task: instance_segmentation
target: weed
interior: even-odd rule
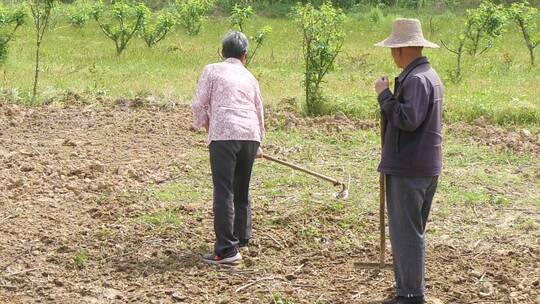
[[[88,259],[87,252],[84,250],[80,250],[73,259],[74,262],[77,267],[77,268],[81,269],[84,268],[85,265]]]

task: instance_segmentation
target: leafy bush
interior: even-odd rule
[[[324,114],[325,110],[324,99],[320,91],[320,87],[326,74],[334,68],[334,63],[336,58],[342,49],[345,34],[343,28],[345,17],[344,13],[339,9],[334,8],[331,3],[325,3],[318,9],[310,4],[296,6],[293,14],[294,20],[298,26],[302,34],[303,40],[303,50],[305,65],[305,77],[304,82],[307,114],[312,116]]]
[[[509,14],[509,17],[514,20],[522,33],[525,43],[529,51],[531,63],[531,65],[535,65],[535,50],[540,44],[540,36],[538,33],[537,24],[536,22],[539,18],[538,9],[532,6],[526,1],[521,1],[523,2],[513,3],[508,10]]]
[[[142,35],[141,35],[148,47],[151,47],[163,40],[169,32],[173,30],[176,24],[176,20],[172,14],[164,11],[152,14],[143,25]]]
[[[117,54],[120,55],[126,48],[130,40],[143,29],[143,27],[148,17],[151,13],[147,6],[142,3],[135,4],[124,0],[120,0],[111,5],[99,4],[93,12],[94,19],[97,21],[105,36],[112,40],[115,44]]]
[[[25,23],[27,16],[27,12],[26,7],[22,5],[14,6],[5,6],[0,3],[0,66],[4,63],[7,58],[8,52],[8,47],[9,43],[13,38],[17,30]]]
[[[189,35],[197,35],[200,31],[202,29],[202,25],[205,19],[208,12],[212,7],[214,3],[213,0],[177,0],[176,4],[176,8],[177,12],[178,22],[183,25]]]

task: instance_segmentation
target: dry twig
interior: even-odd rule
[[[280,249],[284,249],[284,246],[277,240],[269,234],[267,233],[265,233],[263,234],[272,240],[278,245]]]
[[[256,284],[263,281],[268,280],[272,280],[276,279],[273,277],[264,277],[257,280],[242,286],[236,289],[235,292],[237,293]]]

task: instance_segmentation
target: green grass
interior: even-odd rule
[[[88,259],[87,252],[84,250],[80,250],[73,259],[74,262],[76,266],[80,269],[84,268],[85,265]]]
[[[202,199],[202,194],[200,189],[195,188],[191,185],[185,184],[173,184],[175,183],[163,186],[154,191],[155,196],[161,200],[166,201],[196,201]]]
[[[170,226],[177,227],[181,225],[182,221],[177,213],[173,211],[161,211],[148,215],[144,215],[142,219],[145,223],[160,227]]]
[[[344,201],[333,198],[333,193],[339,191],[329,183],[271,162],[258,160],[254,167],[251,192],[254,201],[253,208],[256,231],[271,231],[275,229],[288,234],[293,241],[307,248],[321,249],[329,242],[328,237],[339,232],[340,238],[331,240],[337,247],[344,250],[358,247],[362,242],[373,241],[377,238],[376,227],[371,225],[377,218],[379,203],[378,174],[376,170],[379,159],[379,148],[378,133],[374,130],[347,130],[337,133],[330,133],[317,129],[284,131],[269,125],[268,137],[265,141],[266,152],[273,155],[278,147],[281,151],[278,156],[305,167],[345,181],[350,173],[352,180],[349,199]],[[474,223],[479,220],[474,213],[484,210],[522,208],[540,209],[540,184],[538,180],[530,177],[538,175],[535,156],[513,152],[477,144],[465,135],[446,132],[444,146],[444,167],[433,206],[433,215],[436,222],[455,221],[456,216],[463,217],[463,221]],[[165,196],[157,196],[164,201],[180,205],[189,204],[203,218],[208,216],[205,211],[211,211],[211,180],[206,152],[199,150],[193,154],[193,174],[165,188],[183,191],[171,191]],[[519,231],[532,231],[539,223],[526,218],[514,223]],[[199,186],[205,183],[205,191],[189,189],[185,186],[195,180]],[[468,234],[494,233],[491,229],[479,229]],[[195,204],[188,193],[198,191]],[[431,229],[436,236],[440,228],[435,225]],[[198,134],[200,140],[204,140],[204,134]],[[463,233],[460,229],[455,231],[456,235]],[[165,206],[163,210],[170,210],[170,206]],[[520,171],[520,167],[529,169]]]
[[[63,20],[46,36],[43,48],[43,70],[40,86],[41,100],[62,102],[68,92],[75,92],[82,95],[85,102],[93,102],[93,96],[100,94],[110,98],[155,95],[164,100],[179,100],[188,104],[192,98],[197,80],[204,65],[218,61],[218,48],[222,37],[229,27],[224,18],[210,18],[200,36],[191,37],[178,30],[153,49],[147,48],[141,39],[134,39],[124,54],[116,56],[112,41],[105,38],[93,21],[81,30],[68,27]],[[540,121],[540,101],[537,96],[540,79],[540,68],[529,66],[527,51],[514,25],[509,25],[506,34],[483,56],[474,59],[467,57],[464,64],[465,81],[457,85],[450,82],[448,71],[452,69],[456,58],[444,49],[425,51],[446,82],[445,121],[471,121],[482,116],[492,123],[535,125]],[[336,70],[328,75],[324,90],[331,103],[329,107],[332,112],[341,111],[360,118],[376,118],[378,113],[373,84],[376,77],[384,74],[394,76],[400,72],[394,65],[387,50],[375,48],[372,44],[388,36],[394,17],[419,17],[424,23],[424,30],[428,38],[438,43],[442,39],[449,42],[457,36],[454,30],[461,28],[462,18],[450,12],[434,13],[429,11],[395,10],[375,23],[369,20],[370,8],[362,8],[351,14],[346,24],[347,37],[342,54],[338,57]],[[275,28],[250,68],[260,82],[266,104],[275,104],[284,99],[302,100],[302,52],[300,35],[291,20],[259,17],[249,26],[247,32],[252,35],[265,24]],[[33,74],[33,35],[30,25],[26,25],[17,33],[17,38],[11,45],[1,84],[7,97],[21,101],[28,100]],[[433,30],[428,24],[433,15]]]
[[[279,294],[274,294],[272,300],[272,304],[293,304],[296,303]]]

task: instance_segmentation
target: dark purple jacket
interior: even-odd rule
[[[386,174],[393,175],[415,177],[426,177],[437,176],[441,174],[442,119],[443,103],[443,84],[437,73],[431,66],[426,57],[421,57],[412,62],[395,80],[394,94],[388,89],[382,92],[378,97],[382,113],[387,122],[382,157],[378,170]]]

